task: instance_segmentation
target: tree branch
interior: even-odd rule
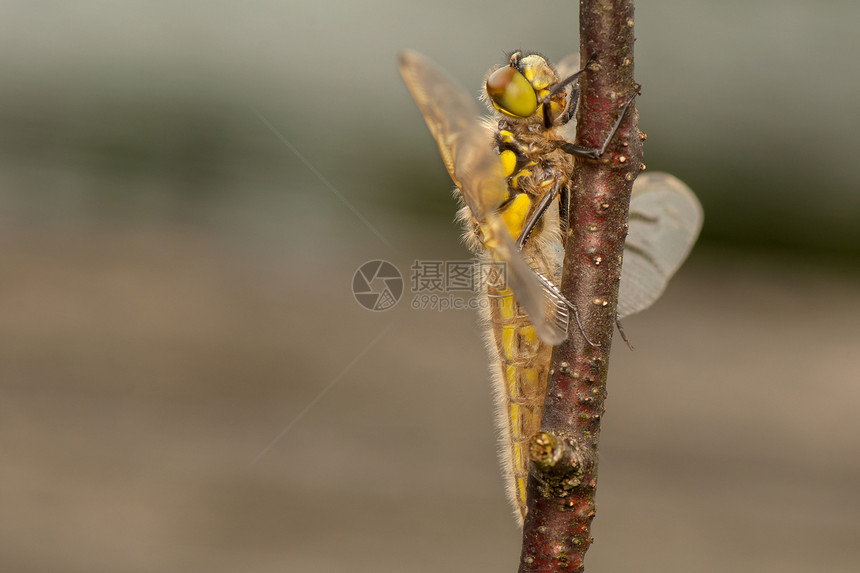
[[[600,421],[604,408],[609,353],[615,320],[622,258],[632,184],[642,165],[642,136],[637,127],[638,114],[632,105],[601,160],[578,160],[575,172],[561,290],[565,297],[576,305],[583,330],[594,345],[589,344],[573,324],[568,339],[554,349],[540,432],[532,439],[530,453],[532,461],[527,489],[527,514],[524,525],[520,573],[582,571],[584,555],[591,542],[590,525],[594,517]],[[581,95],[577,121],[577,144],[600,148],[624,103],[637,88],[633,80],[633,0],[581,0],[580,5],[580,62],[595,58],[580,80]]]

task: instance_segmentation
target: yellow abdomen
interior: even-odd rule
[[[547,383],[552,347],[540,341],[533,326],[509,289],[487,285],[487,295],[490,303],[487,342],[491,356],[496,358],[491,365],[494,380],[497,405],[497,421],[502,434],[501,440],[503,470],[506,475],[509,494],[519,510],[520,518],[525,516],[526,488],[529,464],[528,442],[539,429]]]

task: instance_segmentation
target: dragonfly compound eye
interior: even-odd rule
[[[538,107],[537,96],[529,81],[518,71],[514,67],[506,66],[495,71],[488,78],[486,84],[486,91],[494,107],[505,114],[515,117],[524,118],[531,116]]]

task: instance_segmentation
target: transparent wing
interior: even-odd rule
[[[697,238],[703,222],[703,210],[698,200],[690,189],[676,177],[665,173],[649,173],[638,177],[633,186],[629,219],[629,231],[625,246],[617,312],[621,318],[641,311],[652,305],[664,291],[668,282],[687,256]]]
[[[400,73],[419,107],[438,146],[444,162],[454,182],[460,190],[464,201],[481,225],[484,244],[497,262],[504,264],[508,284],[529,316],[542,340],[555,345],[567,336],[567,309],[558,299],[557,293],[547,286],[522,257],[497,211],[505,198],[507,190],[502,164],[498,156],[494,153],[491,134],[482,124],[472,98],[429,60],[414,52],[402,52],[399,58]]]
[[[481,124],[477,109],[470,95],[459,87],[440,68],[418,53],[406,51],[400,54],[399,61],[401,75],[419,107],[436,142],[448,171],[476,219],[483,221],[494,214],[505,198],[507,190],[502,165],[497,155],[492,152],[492,134]]]

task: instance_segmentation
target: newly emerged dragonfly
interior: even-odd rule
[[[528,441],[539,429],[553,346],[572,334],[582,334],[575,309],[558,291],[564,253],[563,238],[568,202],[572,200],[570,185],[576,157],[599,159],[633,97],[619,106],[619,116],[602,149],[591,149],[574,145],[577,72],[578,56],[565,59],[557,70],[539,55],[514,52],[507,65],[495,67],[487,76],[482,94],[494,116],[482,120],[471,97],[430,61],[413,51],[400,54],[400,71],[426,121],[464,204],[458,215],[465,227],[464,240],[485,264],[505,269],[485,280],[485,330],[495,388],[502,463],[518,522],[525,516],[525,490],[528,471]],[[682,182],[670,175],[657,173],[641,176],[634,182],[617,313],[621,318],[649,307],[662,293],[668,281],[686,257],[700,231],[703,215],[699,201]]]

